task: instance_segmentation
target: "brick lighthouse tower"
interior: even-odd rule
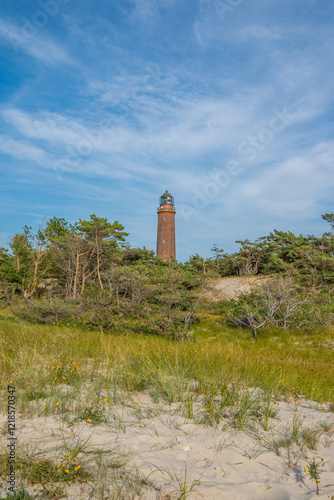
[[[175,215],[176,211],[174,207],[174,198],[166,191],[160,198],[160,206],[157,210],[158,216],[157,245],[157,256],[160,256],[164,261],[169,261],[176,257],[175,246]]]

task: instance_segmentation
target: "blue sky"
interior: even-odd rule
[[[1,213],[0,246],[7,246],[11,236],[26,224],[37,228],[45,217],[63,217],[71,222],[88,218],[91,213],[121,222],[128,232],[130,245],[155,249],[158,198],[167,189],[175,196],[177,259],[184,260],[196,253],[209,257],[213,242],[230,253],[237,248],[234,240],[260,237],[275,229],[318,235],[330,229],[319,214],[333,212],[334,164],[333,112],[334,80],[334,3],[329,0],[173,0],[39,0],[2,0],[0,24],[0,115]]]

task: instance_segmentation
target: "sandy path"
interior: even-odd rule
[[[246,293],[251,291],[261,285],[269,277],[263,276],[257,276],[255,277],[230,277],[212,280],[208,282],[208,287],[209,289],[206,295],[206,297],[213,300],[232,299],[238,297],[242,293]]]

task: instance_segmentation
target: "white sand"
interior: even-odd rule
[[[247,293],[257,289],[267,281],[268,281],[268,276],[257,276],[253,277],[243,276],[238,277],[228,277],[213,279],[208,282],[205,297],[213,301],[218,301],[224,299],[233,299],[237,298],[240,294]]]
[[[164,405],[154,404],[148,395],[142,394],[131,398],[126,406],[112,406],[108,408],[110,422],[94,426],[83,421],[70,427],[57,417],[40,417],[26,420],[18,416],[17,440],[21,447],[27,447],[34,455],[51,457],[59,462],[66,441],[67,445],[88,440],[85,452],[77,457],[87,468],[92,467],[94,454],[88,453],[98,449],[108,452],[104,456],[107,462],[123,451],[130,456],[126,469],[133,472],[137,469],[147,478],[150,485],[144,487],[140,494],[132,493],[120,498],[161,499],[180,499],[180,489],[184,484],[189,494],[185,498],[215,500],[288,500],[325,498],[334,500],[334,486],[325,486],[334,482],[334,429],[321,435],[314,451],[294,444],[290,451],[290,467],[287,450],[281,447],[279,456],[272,450],[271,443],[291,430],[293,419],[300,419],[300,429],[317,428],[324,422],[334,424],[334,415],[325,405],[321,407],[315,403],[299,400],[295,403],[281,402],[276,404],[277,416],[271,420],[268,431],[256,423],[252,430],[237,431],[224,419],[216,427],[208,426],[183,418],[180,404]],[[303,468],[314,458],[323,460],[320,488],[326,491],[316,495],[314,483],[307,476]],[[66,491],[70,499],[102,498],[87,485],[69,486]],[[105,473],[101,479],[108,489],[111,481]],[[197,408],[197,422],[202,410],[199,402]],[[106,498],[111,498],[111,492],[106,489]],[[1,427],[5,427],[6,421],[2,416]],[[28,486],[28,491],[33,495],[33,488]],[[1,444],[6,445],[6,435]]]

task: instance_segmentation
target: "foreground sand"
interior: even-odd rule
[[[65,422],[58,415],[28,419],[18,415],[17,421],[18,427],[17,436],[18,446],[37,457],[49,457],[56,461],[63,460],[64,452],[86,442],[76,459],[83,469],[90,470],[95,480],[67,485],[64,498],[75,499],[125,498],[158,499],[174,499],[178,498],[236,500],[288,500],[324,498],[334,500],[334,415],[325,404],[321,406],[311,401],[298,400],[289,402],[281,400],[275,404],[276,415],[271,419],[267,430],[258,423],[250,422],[241,431],[232,426],[229,414],[216,425],[210,425],[202,419],[203,409],[200,398],[195,402],[193,419],[185,418],[184,407],[177,403],[169,405],[154,403],[148,393],[129,397],[120,405],[109,405],[105,412],[107,422],[94,425],[90,422],[79,421]],[[315,483],[309,479],[304,469],[314,458],[321,463],[320,497],[316,495]],[[26,489],[33,497],[44,498],[40,487],[25,482]],[[288,442],[295,428],[295,441],[288,446],[284,445],[284,439]],[[307,447],[307,431],[317,438],[315,443],[311,439]],[[1,429],[6,427],[6,418],[1,416]],[[2,443],[4,450],[7,437],[3,436]],[[124,487],[115,488],[115,484],[120,485],[124,481]],[[3,489],[1,499],[6,497]]]

